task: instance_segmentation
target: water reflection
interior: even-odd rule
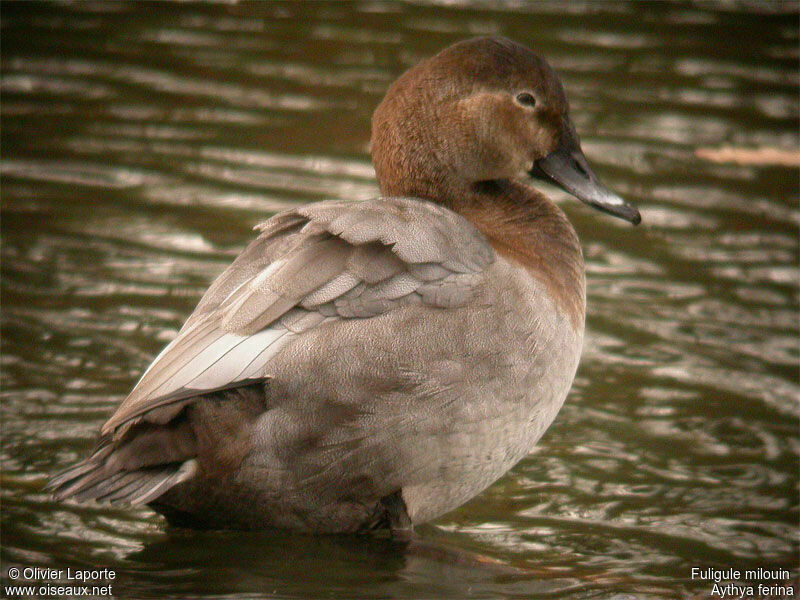
[[[664,598],[708,595],[709,587],[690,578],[690,567],[793,568],[798,564],[798,441],[800,265],[797,242],[798,89],[796,8],[703,4],[589,2],[350,4],[278,3],[147,6],[120,2],[3,6],[2,106],[2,439],[3,565],[114,567],[120,574],[120,597],[465,597]],[[588,157],[609,185],[643,208],[644,225],[636,229],[599,217],[554,191],[582,237],[588,270],[589,312],[585,356],[570,398],[540,447],[485,494],[421,532],[425,540],[485,554],[526,570],[525,576],[466,567],[436,550],[385,539],[308,538],[283,534],[199,533],[168,529],[149,511],[55,503],[40,490],[49,473],[75,461],[92,447],[98,428],[160,349],[172,338],[209,283],[252,238],[252,225],[289,206],[331,197],[368,198],[378,193],[368,155],[369,117],[388,84],[407,67],[457,39],[485,33],[509,35],[542,51],[563,75]]]

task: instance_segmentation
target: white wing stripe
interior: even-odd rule
[[[168,352],[173,348],[180,338],[180,336],[177,336],[162,350],[150,364],[139,379],[134,389],[136,388],[152,369],[164,356]]]
[[[129,397],[144,397],[152,392],[154,388],[160,387],[162,383],[172,377],[170,372],[180,368],[186,362],[178,359],[182,356],[194,356],[209,344],[216,340],[221,335],[214,320],[209,319],[205,321],[199,321],[182,333],[168,345],[169,352],[164,352],[150,366],[134,388]],[[151,390],[146,393],[142,390]]]
[[[106,432],[192,393],[222,388],[245,379],[271,376],[269,365],[280,352],[294,350],[293,339],[329,321],[372,317],[406,304],[422,302],[431,306],[452,307],[468,301],[480,284],[484,269],[496,258],[489,242],[463,217],[425,201],[403,198],[384,198],[361,202],[324,202],[299,208],[277,216],[258,228],[263,232],[211,287],[175,339],[159,355],[104,428]],[[169,417],[162,412],[155,420]]]
[[[219,337],[194,356],[186,356],[181,368],[175,373],[164,380],[152,393],[154,397],[168,394],[175,390],[186,387],[188,383],[194,380],[202,373],[238,345],[246,341],[246,337],[220,332]]]
[[[201,390],[219,388],[237,380],[241,373],[247,369],[255,358],[259,356],[265,348],[269,348],[276,340],[287,334],[287,330],[277,329],[267,329],[235,343],[230,349],[184,387]]]

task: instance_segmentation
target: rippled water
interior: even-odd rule
[[[798,563],[799,382],[798,133],[798,8],[794,4],[561,2],[423,3],[357,3],[153,4],[79,2],[2,4],[2,552],[4,586],[11,566],[114,568],[117,597],[478,597],[639,598],[708,597],[712,583],[691,577],[692,567],[795,569]],[[644,224],[637,229],[599,215],[554,191],[582,236],[588,268],[588,338],[576,383],[562,412],[535,452],[480,497],[421,531],[427,545],[387,539],[195,532],[170,529],[150,511],[55,503],[41,489],[49,475],[90,451],[98,428],[189,313],[209,283],[253,236],[252,226],[281,208],[325,198],[368,198],[378,193],[368,155],[369,117],[390,82],[412,64],[457,40],[480,34],[502,34],[528,44],[547,56],[565,81],[586,153],[608,184],[642,208]],[[453,560],[448,547],[481,554],[521,570],[515,573]]]

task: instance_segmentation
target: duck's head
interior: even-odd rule
[[[568,102],[559,78],[547,63],[528,48],[503,38],[478,38],[455,44],[409,70],[392,85],[373,115],[372,154],[382,191],[385,195],[413,195],[447,203],[485,183],[533,178],[553,183],[589,205],[635,224],[641,221],[639,211],[604,186],[589,166],[580,146],[579,137],[570,119]]]

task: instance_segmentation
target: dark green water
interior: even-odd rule
[[[371,3],[144,4],[91,2],[0,5],[2,59],[2,584],[13,566],[114,569],[113,592],[118,598],[465,598],[706,598],[714,584],[691,577],[694,568],[797,569],[798,558],[800,268],[798,250],[798,11],[796,5],[583,2]],[[406,68],[454,41],[480,34],[505,34],[542,52],[563,76],[586,153],[605,182],[641,208],[644,222],[638,229],[603,216],[554,191],[579,231],[587,257],[589,306],[584,357],[568,402],[534,453],[477,499],[421,530],[427,549],[388,539],[173,531],[150,511],[56,503],[41,489],[50,474],[87,454],[100,426],[188,315],[209,283],[253,236],[251,227],[283,207],[326,198],[367,198],[378,194],[368,153],[370,115],[388,85]],[[513,576],[456,562],[435,550],[442,544],[476,552],[527,571]],[[730,148],[735,161],[718,161],[721,148]]]

